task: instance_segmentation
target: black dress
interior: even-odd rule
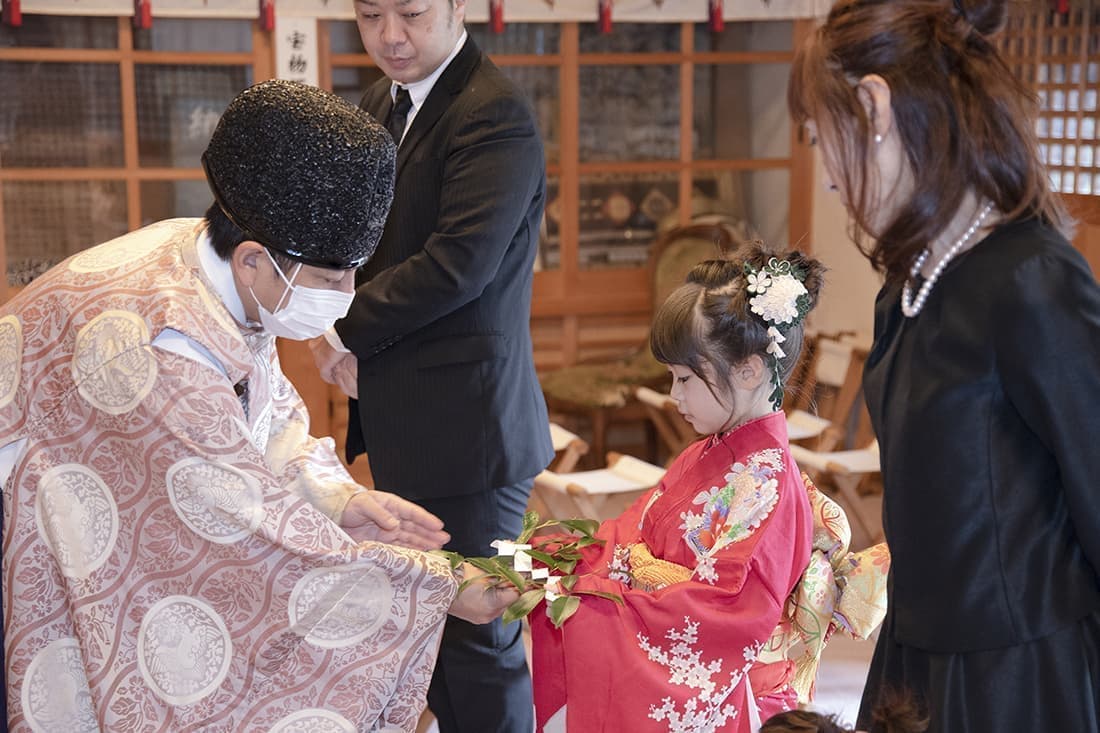
[[[916,318],[905,318],[899,306],[900,286],[885,286],[876,300],[875,342],[864,372],[865,393],[880,446],[884,486],[884,527],[892,555],[889,609],[872,662],[858,720],[859,730],[886,731],[872,722],[872,711],[890,690],[906,690],[930,715],[929,733],[1100,732],[1100,289],[1082,257],[1054,230],[1033,220],[1006,224],[947,266]]]

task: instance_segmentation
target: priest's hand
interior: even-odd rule
[[[474,580],[459,593],[452,603],[449,612],[453,616],[475,624],[487,623],[500,616],[506,608],[519,598],[519,593],[515,587],[509,584],[497,584],[480,570],[465,562],[461,566],[460,577]]]
[[[388,492],[372,490],[358,493],[352,496],[344,510],[339,525],[356,541],[377,541],[420,550],[440,549],[451,538],[443,529],[443,523],[439,518],[415,504]]]

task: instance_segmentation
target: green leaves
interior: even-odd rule
[[[477,557],[465,559],[467,562],[481,570],[487,575],[498,581],[505,580],[521,591],[526,587],[527,581],[512,566],[513,559],[508,556],[496,556],[488,558]]]
[[[568,520],[556,520],[557,524],[568,528],[576,532],[585,537],[594,539],[593,536],[599,527],[599,521],[591,519],[570,519]]]
[[[555,627],[558,628],[579,609],[580,603],[580,598],[575,595],[567,595],[565,596],[560,596],[550,603],[548,612],[551,620]]]
[[[595,596],[621,604],[623,600],[617,595],[600,591],[574,590],[577,579],[573,572],[582,557],[584,548],[605,543],[594,535],[599,527],[599,521],[588,519],[577,519],[541,521],[536,511],[524,514],[523,529],[515,544],[531,544],[533,549],[523,550],[533,560],[546,567],[558,583],[557,592],[547,589],[547,579],[533,579],[516,570],[515,557],[511,555],[466,558],[457,553],[440,550],[434,552],[448,559],[453,570],[466,562],[480,570],[482,575],[464,578],[460,586],[460,592],[473,582],[480,582],[486,579],[494,584],[509,583],[520,591],[521,596],[504,611],[502,617],[506,624],[521,619],[530,613],[549,595],[551,599],[547,606],[548,615],[554,625],[558,628],[579,609],[582,595]],[[550,528],[566,529],[569,533],[548,538],[535,537],[539,531]]]
[[[523,593],[518,600],[514,602],[507,608],[502,616],[503,621],[507,624],[520,619],[524,617],[532,611],[545,596],[546,592],[545,588],[534,588]]]
[[[516,541],[521,544],[526,544],[537,530],[544,525],[540,525],[538,512],[530,511],[525,513],[523,520],[523,531]]]

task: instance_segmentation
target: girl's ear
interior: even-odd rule
[[[763,356],[754,354],[731,368],[731,382],[735,388],[748,391],[755,391],[769,376],[769,372]]]

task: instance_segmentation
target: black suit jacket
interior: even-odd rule
[[[359,358],[358,401],[351,401],[347,450],[350,459],[366,450],[377,486],[416,499],[462,495],[510,485],[538,474],[552,458],[546,408],[534,367],[529,326],[533,267],[545,197],[543,146],[529,107],[521,93],[469,39],[441,75],[407,131],[398,152],[394,200],[378,250],[362,270],[352,310],[335,328],[343,341]],[[368,90],[360,105],[378,119],[385,121],[391,107],[390,80],[382,79]]]

